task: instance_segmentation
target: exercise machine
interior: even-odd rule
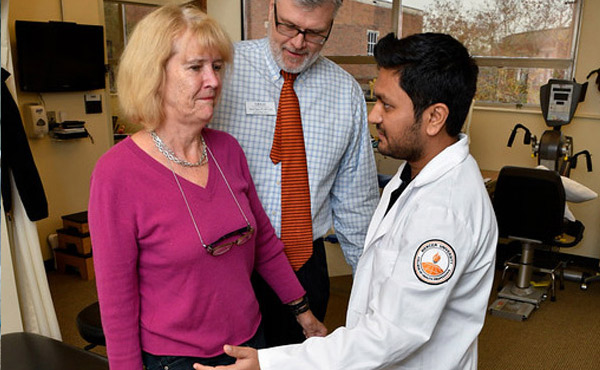
[[[524,144],[532,146],[532,156],[538,158],[538,164],[565,177],[569,177],[571,169],[576,169],[578,157],[585,156],[588,172],[592,171],[591,155],[587,149],[573,154],[573,139],[561,132],[561,127],[570,123],[579,103],[584,101],[588,83],[580,84],[575,81],[552,79],[540,88],[540,103],[543,117],[549,129],[543,132],[539,140],[528,128],[519,123],[514,126],[506,146],[511,147],[519,130],[525,131]],[[552,279],[550,286],[530,286],[530,280],[533,267],[533,248],[523,248],[519,264],[510,260],[506,262],[503,274],[502,283],[509,268],[516,268],[520,271],[517,283],[503,287],[498,294],[498,298],[490,308],[491,314],[515,320],[526,320],[547,296],[550,287],[551,299],[555,300],[555,276],[559,274],[561,289],[564,272],[564,265],[560,262],[556,267],[548,268],[536,268],[537,271],[550,275]],[[521,243],[525,245],[530,244],[553,245],[551,237],[544,241],[537,237],[533,240],[520,238]],[[579,234],[579,240],[575,240],[570,246],[575,245],[582,237],[583,227],[580,222],[581,228]],[[544,230],[544,225],[539,226]],[[541,199],[542,204],[546,203]]]
[[[585,150],[573,154],[573,142],[572,137],[564,135],[561,131],[561,127],[570,123],[579,103],[584,101],[588,83],[580,84],[574,81],[566,80],[550,79],[547,84],[540,87],[540,101],[543,117],[547,126],[552,128],[543,132],[539,140],[528,128],[519,123],[514,126],[506,146],[512,147],[517,133],[521,129],[525,131],[524,144],[532,146],[532,155],[538,158],[538,164],[542,165],[551,170],[557,171],[560,175],[569,177],[571,169],[576,169],[578,157],[585,156],[588,172],[592,172],[591,154]]]

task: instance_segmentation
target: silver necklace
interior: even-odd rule
[[[150,131],[150,134],[157,149],[170,161],[182,166],[187,167],[195,167],[202,166],[207,160],[207,152],[206,145],[204,139],[202,135],[200,135],[202,146],[202,153],[200,158],[197,162],[193,163],[187,161],[179,158],[175,155],[174,151],[167,146],[160,138],[155,131]]]
[[[186,196],[175,172],[173,167],[171,165],[170,168],[181,194],[184,201],[189,214],[200,241],[204,248],[208,248],[204,241],[202,237],[188,201]],[[221,175],[240,212],[245,220],[248,226],[250,226],[250,223],[242,209],[237,199],[220,166],[216,158],[207,146],[203,140],[205,150],[209,150],[208,151]]]

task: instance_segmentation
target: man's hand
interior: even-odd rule
[[[256,349],[249,347],[245,347],[226,345],[224,347],[225,353],[237,359],[234,365],[212,367],[210,366],[205,366],[197,363],[193,365],[195,370],[208,370],[212,369],[233,370],[260,370],[258,358],[258,353]]]
[[[314,336],[318,336],[322,337],[327,335],[327,329],[322,322],[318,321],[318,320],[313,314],[311,310],[310,310],[298,315],[296,318],[299,324],[302,326],[305,337],[308,338]]]

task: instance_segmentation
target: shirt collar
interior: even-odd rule
[[[280,79],[283,81],[283,78],[280,73],[281,70],[275,61],[272,54],[270,45],[268,37],[264,37],[266,38],[261,39],[262,47],[268,71],[268,75],[271,81],[275,82]],[[299,74],[296,81],[302,81],[309,77],[312,72],[314,66],[319,63],[319,59],[318,59],[306,69]],[[321,58],[321,56],[318,57]]]
[[[447,147],[430,161],[419,173],[414,180],[416,186],[420,186],[436,180],[465,160],[469,155],[469,148],[467,135],[460,133],[457,142]]]
[[[269,77],[271,81],[275,81],[282,78],[280,74],[280,69],[274,59],[271,52],[269,41],[268,37],[261,40],[261,42],[265,60],[266,61],[267,71]]]
[[[400,179],[401,179],[403,183],[410,183],[411,179],[412,170],[410,165],[407,161],[406,164],[403,169],[400,175]]]

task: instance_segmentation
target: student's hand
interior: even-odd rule
[[[314,336],[318,336],[322,337],[327,335],[327,329],[313,314],[311,310],[309,310],[296,316],[298,323],[302,326],[304,335],[308,338]]]
[[[245,347],[225,345],[224,350],[226,354],[237,359],[238,360],[234,364],[226,366],[216,366],[218,367],[205,366],[197,363],[193,365],[195,370],[209,370],[213,369],[222,370],[260,370],[258,358],[258,353],[256,349],[249,347]]]

